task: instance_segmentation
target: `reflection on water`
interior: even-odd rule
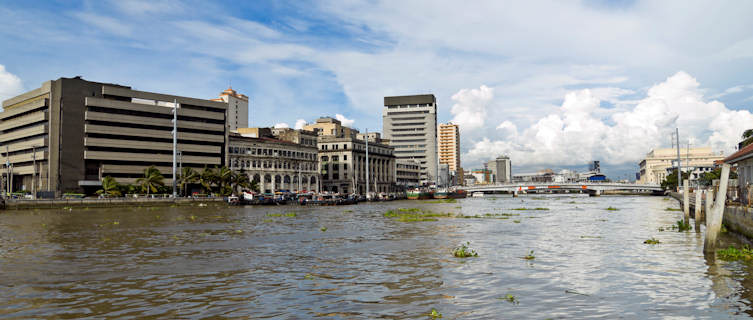
[[[0,212],[0,317],[28,318],[93,317],[198,318],[210,317],[305,318],[324,316],[346,319],[358,318],[425,319],[433,307],[447,318],[495,319],[504,318],[724,318],[749,316],[753,284],[752,268],[748,264],[703,257],[703,232],[657,231],[681,218],[681,213],[664,210],[678,203],[659,197],[590,197],[561,195],[463,199],[454,204],[405,201],[338,207],[230,207],[130,208],[15,211]],[[410,207],[468,215],[496,214],[487,219],[441,218],[437,221],[403,222],[383,217],[385,210]],[[468,240],[480,257],[459,259],[449,254],[453,247]],[[742,241],[723,234],[722,247]],[[662,243],[648,246],[642,242],[654,236]],[[533,249],[535,260],[521,259]],[[517,304],[504,299],[508,294],[515,297]],[[550,210],[512,210],[539,207]]]

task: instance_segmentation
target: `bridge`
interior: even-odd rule
[[[598,196],[605,192],[631,192],[642,193],[663,194],[665,190],[660,185],[654,184],[635,184],[625,183],[603,182],[562,183],[532,183],[492,184],[472,186],[464,189],[469,193],[479,192],[488,193],[495,193],[504,192],[511,193],[515,196],[519,193],[533,192],[536,193],[540,192],[577,191],[585,192],[592,196]]]

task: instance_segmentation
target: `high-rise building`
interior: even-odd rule
[[[227,120],[228,129],[232,131],[237,131],[238,128],[245,128],[249,127],[249,123],[248,119],[249,115],[249,100],[247,96],[238,93],[231,87],[221,92],[219,98],[213,99],[211,101],[218,101],[228,103]]]
[[[509,183],[512,181],[511,172],[511,162],[508,156],[499,156],[494,160],[495,176],[495,183]]]
[[[660,149],[655,149],[648,153],[644,159],[639,164],[640,169],[638,183],[645,184],[659,184],[669,175],[666,169],[677,165],[677,150],[673,148],[664,148]],[[694,148],[681,148],[680,151],[683,171],[690,167],[713,167],[714,161],[722,160],[725,157],[720,153],[713,152],[711,147],[698,147]]]
[[[181,152],[180,160],[183,167],[204,168],[224,165],[227,138],[226,119],[227,103],[134,90],[127,86],[87,81],[77,76],[44,82],[40,87],[2,102],[3,110],[0,114],[0,156],[11,166],[2,170],[10,174],[13,190],[43,191],[44,197],[59,196],[65,192],[92,192],[100,188],[103,177],[110,176],[120,183],[131,184],[144,175],[144,169],[152,165],[156,166],[166,178],[172,178],[173,148],[173,114],[177,100],[178,137],[177,150]]]
[[[439,126],[439,164],[447,164],[452,175],[456,175],[460,166],[460,147],[459,126],[450,122],[451,123],[441,124]]]
[[[419,95],[384,97],[383,120],[383,134],[385,138],[390,140],[390,145],[395,148],[395,156],[400,160],[417,160],[421,167],[421,182],[427,184],[436,183],[438,174],[437,135],[437,110],[436,99],[433,94]]]

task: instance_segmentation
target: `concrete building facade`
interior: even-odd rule
[[[677,162],[677,150],[673,148],[665,148],[661,149],[655,149],[648,153],[644,159],[639,164],[640,169],[637,183],[646,184],[659,184],[665,179],[668,174],[666,169],[675,166]],[[696,147],[698,148],[680,149],[681,167],[713,167],[714,161],[722,160],[725,157],[720,153],[714,153],[710,147]]]
[[[182,152],[182,166],[199,168],[224,165],[227,138],[226,121],[227,103],[133,90],[128,86],[87,81],[77,77],[47,81],[40,87],[3,102],[3,111],[0,115],[0,154],[12,168],[2,168],[11,172],[14,190],[45,191],[59,197],[63,192],[83,192],[100,186],[103,177],[111,176],[121,183],[132,183],[142,175],[145,168],[155,164],[167,179],[172,177],[172,138],[174,101],[178,102],[178,150]]]
[[[364,134],[354,136],[320,136],[318,140],[319,163],[322,182],[322,190],[346,194],[351,193],[366,194],[366,143]],[[396,161],[393,148],[383,143],[378,139],[369,139],[369,192],[395,192],[396,174]]]
[[[248,175],[250,181],[256,181],[262,193],[273,193],[279,191],[303,192],[310,191],[318,192],[320,180],[317,165],[317,145],[308,145],[282,140],[270,134],[264,134],[259,137],[250,137],[235,133],[231,133],[229,137],[228,157],[229,169]]]
[[[238,93],[230,87],[219,94],[219,98],[213,99],[212,100],[226,103],[228,105],[227,114],[227,124],[230,131],[235,131],[239,128],[245,128],[249,127],[249,98],[245,95]]]
[[[436,183],[438,171],[437,134],[437,112],[436,97],[432,94],[421,95],[384,97],[383,118],[383,134],[385,138],[390,140],[390,145],[395,148],[395,156],[401,160],[417,160],[421,166],[421,182],[427,184]]]
[[[511,162],[509,157],[503,155],[496,158],[493,162],[494,171],[495,175],[495,183],[511,183],[512,181],[511,166]]]
[[[441,124],[439,126],[439,133],[438,137],[439,147],[439,164],[448,164],[451,175],[456,175],[460,167],[461,169],[460,154],[460,141],[459,126],[450,122],[451,123]]]
[[[396,183],[400,189],[409,189],[414,188],[420,185],[420,163],[414,160],[396,160]]]

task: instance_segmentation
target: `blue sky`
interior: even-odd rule
[[[213,2],[197,1],[0,1],[0,100],[36,87],[45,80],[82,75],[85,79],[129,85],[137,89],[212,99],[229,85],[251,97],[251,125],[262,126],[315,120],[318,116],[339,114],[358,128],[381,129],[382,96],[433,92],[438,98],[440,123],[452,120],[461,125],[462,166],[470,169],[502,153],[511,155],[516,172],[545,168],[586,167],[589,160],[599,160],[618,177],[635,171],[639,158],[653,148],[669,145],[668,132],[679,125],[683,139],[729,153],[744,127],[752,127],[753,81],[753,2],[709,1],[546,1],[524,2],[476,1],[469,3],[450,1],[293,1]]]

